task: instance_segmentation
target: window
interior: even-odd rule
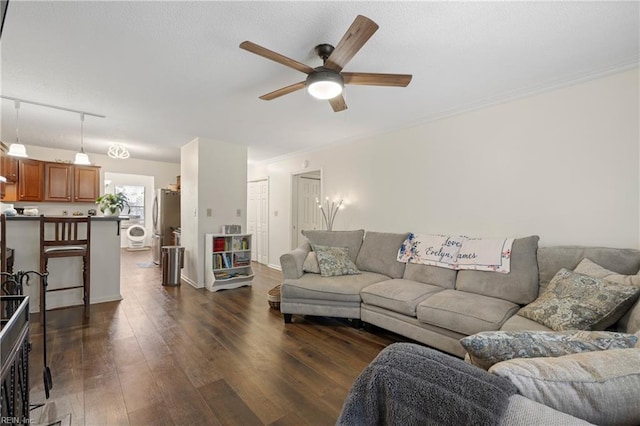
[[[117,193],[122,192],[127,197],[129,205],[129,216],[132,218],[139,218],[139,224],[144,226],[145,210],[145,186],[127,185],[115,186],[115,192]],[[126,212],[122,213],[126,215]]]

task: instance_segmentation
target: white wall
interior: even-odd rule
[[[183,278],[192,285],[199,288],[205,285],[201,282],[198,255],[201,250],[199,246],[197,213],[199,205],[198,201],[199,183],[198,177],[199,167],[199,140],[195,139],[181,148],[181,245],[185,247],[184,258],[184,267],[181,274]]]
[[[181,148],[181,210],[182,244],[185,248],[185,264],[182,274],[183,279],[192,285],[199,288],[204,286],[205,273],[204,264],[204,234],[209,233],[218,233],[222,224],[238,224],[246,231],[247,179],[247,147],[203,138],[197,138]],[[211,214],[207,214],[210,208]]]
[[[576,244],[640,248],[639,103],[638,68],[606,77],[358,141],[341,144],[275,162],[249,165],[249,180],[266,176],[270,177],[270,264],[279,266],[279,256],[291,249],[291,175],[302,171],[303,160],[308,160],[308,170],[323,169],[323,196],[346,198],[349,206],[338,214],[335,229],[363,229],[393,232],[455,233],[484,237],[540,235],[541,245]]]

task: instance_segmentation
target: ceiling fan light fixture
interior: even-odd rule
[[[325,100],[334,98],[342,93],[344,85],[344,81],[341,75],[334,71],[324,69],[311,74],[307,77],[306,84],[308,93],[315,98]]]

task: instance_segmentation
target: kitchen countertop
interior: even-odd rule
[[[93,216],[91,220],[94,221],[117,221],[126,220],[129,218],[126,216]],[[6,218],[8,221],[15,220],[39,220],[41,215],[34,216],[22,215],[8,216],[7,214]],[[76,216],[48,215],[44,215],[47,217],[67,217],[71,218],[76,217],[87,217],[85,216]]]

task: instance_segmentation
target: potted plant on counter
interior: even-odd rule
[[[106,216],[119,216],[121,213],[125,206],[129,206],[127,197],[121,192],[115,194],[109,193],[99,196],[96,200],[96,204],[98,204],[100,211]]]

